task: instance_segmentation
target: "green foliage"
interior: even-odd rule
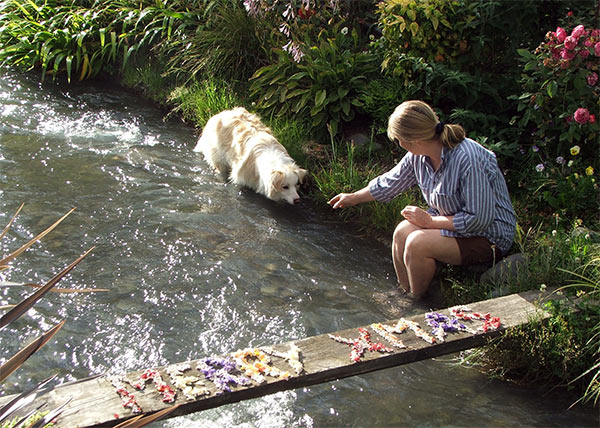
[[[304,41],[304,55],[300,62],[296,62],[288,53],[282,50],[277,50],[278,62],[261,68],[253,76],[250,92],[256,103],[257,108],[269,114],[279,116],[294,115],[301,120],[309,121],[316,132],[324,133],[328,125],[337,134],[340,123],[352,120],[361,104],[357,96],[359,91],[368,80],[369,76],[376,71],[376,57],[368,52],[362,52],[358,43],[358,33],[356,29],[350,30],[341,22],[319,32],[314,44],[308,39]]]
[[[548,320],[533,319],[528,325],[508,330],[499,338],[472,354],[469,359],[484,367],[489,374],[522,383],[552,386],[568,386],[581,395],[580,401],[597,403],[600,393],[600,308],[597,303],[600,284],[600,247],[598,240],[576,226],[569,234],[560,229],[548,234],[536,230],[518,234],[517,241],[528,256],[527,268],[520,272],[517,280],[509,284],[511,293],[531,289],[559,288],[551,297],[551,301],[543,308],[552,315]],[[575,306],[566,300],[567,295],[579,297]]]
[[[30,427],[31,426],[40,420],[50,412],[48,410],[43,412],[37,412],[32,415],[26,419],[23,423],[18,426]],[[16,417],[11,420],[6,420],[0,424],[0,428],[11,428],[15,427],[20,420],[20,417]],[[43,428],[49,428],[55,425],[53,422],[43,425]]]
[[[561,30],[547,34],[545,39],[533,53],[525,49],[519,50],[523,64],[523,72],[521,82],[524,93],[513,98],[518,101],[519,116],[513,119],[522,133],[522,140],[528,150],[522,164],[524,173],[520,182],[524,190],[529,194],[533,209],[543,213],[557,212],[571,219],[577,218],[598,220],[598,207],[600,203],[597,176],[600,166],[600,122],[594,118],[600,117],[600,87],[598,80],[600,65],[594,47],[600,40],[600,30],[588,30],[575,37],[564,38],[572,32]]]
[[[178,25],[186,15],[163,8],[162,2],[150,2],[149,6],[143,8],[143,3],[104,0],[95,2],[89,7],[79,6],[73,3],[53,3],[38,1],[0,1],[0,64],[18,67],[28,70],[39,68],[42,73],[42,79],[47,73],[56,76],[64,73],[69,81],[76,76],[80,80],[96,77],[102,72],[111,72],[114,65],[119,64],[124,67],[132,54],[151,47],[160,40],[172,37],[178,30]]]
[[[584,349],[584,353],[586,360],[594,363],[591,367],[571,381],[571,383],[579,383],[586,382],[587,386],[582,396],[579,401],[586,403],[592,401],[594,406],[597,406],[600,399],[600,323],[597,319],[590,331],[591,337],[585,342]],[[569,286],[562,288],[568,291],[573,289],[577,290],[577,295],[581,297],[585,297],[586,301],[591,299],[591,303],[597,314],[598,311],[597,300],[600,293],[600,251],[596,251],[594,257],[575,272],[572,272],[574,278]],[[588,316],[585,321],[592,321]]]
[[[389,68],[394,75],[412,75],[411,70],[400,59],[402,55],[418,58],[422,58],[427,62],[455,62],[459,56],[463,55],[468,49],[468,30],[474,26],[475,16],[472,2],[461,2],[457,0],[428,0],[424,1],[404,0],[390,0],[378,3],[379,22],[383,35],[381,42],[385,50],[385,58],[382,65],[384,69]]]
[[[515,120],[519,127],[529,132],[547,157],[554,158],[561,156],[566,157],[570,146],[577,143],[591,159],[598,158],[600,139],[600,126],[599,121],[579,123],[575,120],[575,112],[580,108],[584,108],[591,114],[600,116],[600,86],[597,82],[600,64],[594,50],[594,44],[600,41],[600,30],[592,30],[593,35],[578,37],[575,48],[567,49],[564,42],[559,42],[555,32],[550,32],[534,53],[524,49],[518,51],[523,61],[523,72],[521,82],[524,93],[515,98],[519,102],[518,111],[522,113]]]
[[[327,159],[323,159],[323,164],[310,173],[318,191],[314,196],[317,201],[324,203],[340,192],[352,192],[367,186],[369,181],[383,172],[387,167],[380,164],[373,142],[366,147],[357,147],[353,144],[348,143],[344,145],[334,137],[330,135],[330,145],[327,149]],[[376,202],[358,205],[349,209],[339,210],[339,215],[344,219],[356,222],[362,230],[390,236],[397,225],[403,218],[399,212],[407,205],[422,205],[422,198],[417,190],[413,189],[400,195],[388,203],[380,203]]]
[[[271,38],[276,36],[271,25],[262,20],[250,17],[240,2],[227,0],[214,0],[209,3],[204,14],[198,17],[198,21],[180,37],[171,39],[161,48],[167,59],[166,75],[174,75],[185,79],[196,78],[200,79],[205,75],[231,81],[246,81],[261,66],[266,64],[272,43]]]
[[[553,315],[548,321],[534,321],[525,326],[508,330],[500,339],[494,341],[484,348],[482,358],[488,361],[487,367],[490,374],[522,383],[564,386],[587,370],[590,357],[586,357],[585,344],[590,337],[589,325],[600,322],[600,313],[597,306],[589,305],[580,305],[579,312],[557,300],[546,307]],[[579,384],[579,390],[583,390],[583,385]]]
[[[169,96],[168,101],[176,106],[174,112],[180,113],[184,119],[189,121],[199,127],[203,127],[210,117],[224,110],[230,109],[241,104],[226,82],[215,79],[208,79],[188,86],[181,86],[174,89]]]

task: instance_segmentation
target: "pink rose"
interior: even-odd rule
[[[566,49],[571,50],[573,50],[577,45],[577,40],[575,37],[571,36],[567,36],[564,41],[564,45]]]
[[[575,53],[576,52],[564,49],[560,51],[560,54],[562,59],[569,60],[573,59],[575,57]]]
[[[589,111],[585,108],[578,108],[575,112],[573,116],[574,120],[578,123],[580,124],[584,124],[588,122],[590,117]]]
[[[590,114],[588,122],[591,124],[591,123],[595,123],[596,119],[594,114]]]
[[[591,72],[586,78],[587,84],[590,86],[595,86],[598,82],[599,78],[597,73],[595,72]]]
[[[573,30],[571,34],[572,37],[577,38],[581,36],[584,33],[585,29],[583,25],[577,25]]]
[[[590,35],[595,38],[600,37],[600,29],[596,29],[592,30]]]
[[[566,32],[563,28],[559,27],[558,26],[555,33],[557,38],[559,42],[560,43],[564,42],[565,38],[567,37],[567,33]]]
[[[588,49],[583,49],[579,51],[579,56],[585,59],[586,58],[588,58],[590,54]]]
[[[561,50],[557,48],[552,48],[551,51],[552,57],[555,59],[560,59],[560,56]]]
[[[585,47],[592,47],[594,43],[592,39],[593,38],[588,38],[583,42],[585,43],[583,43]]]
[[[600,42],[597,42],[594,47],[594,51],[596,56],[600,56]]]

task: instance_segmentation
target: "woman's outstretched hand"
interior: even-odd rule
[[[334,209],[342,208],[346,208],[352,206],[356,204],[353,200],[353,194],[349,193],[340,193],[327,202]]]

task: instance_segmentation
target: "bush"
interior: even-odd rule
[[[96,77],[103,72],[113,72],[115,65],[125,66],[131,55],[139,51],[151,48],[155,44],[176,34],[185,15],[152,5],[144,8],[136,2],[118,2],[102,0],[94,2],[90,7],[79,6],[71,2],[42,2],[26,1],[0,2],[0,64],[22,68],[26,70],[41,69],[43,79],[47,73],[54,77],[64,73],[69,81],[75,76],[80,80]]]
[[[273,31],[272,24],[250,17],[239,1],[221,0],[213,0],[207,3],[206,10],[199,10],[194,26],[189,26],[181,37],[171,39],[161,47],[161,53],[168,58],[165,74],[177,76],[185,80],[192,79],[201,80],[205,77],[214,77],[234,82],[246,82],[258,68],[268,63],[272,45]]]
[[[334,135],[338,133],[341,123],[352,120],[361,104],[357,94],[368,80],[369,76],[377,71],[376,57],[372,54],[360,51],[359,35],[357,29],[349,29],[344,22],[339,22],[319,32],[314,42],[307,37],[300,48],[301,54],[295,58],[289,53],[281,49],[276,51],[278,58],[276,63],[260,68],[253,77],[250,92],[259,110],[271,115],[294,115],[301,120],[309,122],[316,132],[325,135],[328,127]]]
[[[416,1],[395,0],[378,3],[379,23],[382,30],[383,37],[381,41],[386,52],[386,56],[382,65],[384,69],[389,67],[394,75],[411,75],[410,68],[402,67],[402,62],[397,61],[399,55],[403,54],[412,57],[422,58],[427,62],[454,62],[468,50],[468,42],[467,36],[468,30],[473,27],[475,19],[474,2],[466,2],[442,0]]]
[[[533,53],[523,49],[518,52],[523,58],[524,67],[521,81],[524,93],[517,97],[520,115],[513,119],[523,133],[523,141],[528,151],[526,159],[525,186],[533,195],[541,211],[548,207],[571,217],[592,218],[597,215],[597,209],[600,202],[596,177],[600,167],[600,123],[596,118],[600,118],[600,86],[597,81],[600,70],[600,29],[586,29],[581,24],[568,32],[559,26],[556,31],[548,33],[545,39]]]

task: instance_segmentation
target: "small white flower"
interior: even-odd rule
[[[541,284],[539,290],[540,288],[541,293],[542,292],[546,291],[547,287],[546,284]]]
[[[348,33],[348,29],[347,27],[343,27],[341,30],[341,32],[343,35],[347,35]]]
[[[591,239],[590,238],[590,234],[588,233],[583,237],[587,240]]]
[[[557,235],[557,231],[556,230],[552,230],[552,236],[556,236]]]
[[[568,167],[571,167],[573,164],[573,160],[569,160],[569,162],[567,164]]]

